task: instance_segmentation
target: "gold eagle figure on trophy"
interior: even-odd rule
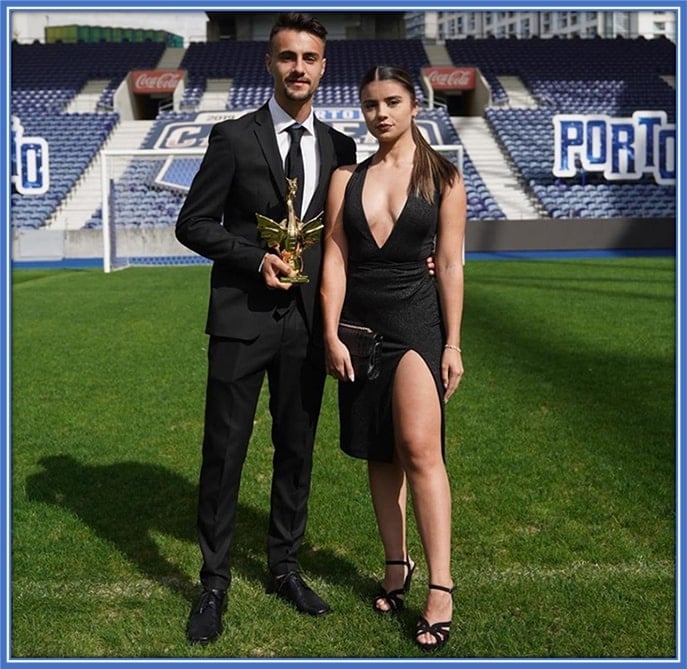
[[[269,247],[278,251],[281,258],[295,271],[295,275],[290,277],[281,277],[280,281],[286,283],[307,283],[310,279],[302,273],[303,265],[302,254],[305,250],[316,243],[320,237],[320,231],[324,228],[322,220],[323,212],[306,222],[299,220],[294,210],[294,200],[297,190],[297,179],[287,179],[288,188],[286,198],[287,216],[281,222],[277,222],[261,214],[256,213],[258,231]]]

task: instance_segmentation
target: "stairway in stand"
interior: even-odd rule
[[[82,228],[102,203],[101,172],[102,150],[135,150],[141,148],[143,142],[155,121],[148,121],[136,120],[119,122],[100,151],[86,169],[65,200],[48,222],[46,227],[50,229],[74,230]]]
[[[491,134],[486,120],[481,117],[452,117],[451,120],[459,135],[460,139],[482,179],[508,220],[537,219],[539,215],[529,201],[508,164],[508,160]]]

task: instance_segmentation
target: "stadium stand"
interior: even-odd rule
[[[128,167],[117,182],[113,198],[117,219],[120,225],[135,227],[150,225],[157,227],[175,224],[176,216],[185,196],[185,192],[178,189],[162,188],[159,184],[158,176],[165,165],[165,160],[138,160]],[[468,198],[469,217],[476,220],[495,220],[504,219],[505,215],[485,186],[469,156],[465,153],[463,161],[463,172]],[[418,118],[432,120],[441,128],[443,136],[449,144],[460,144],[459,138],[444,109],[421,110]],[[164,112],[152,127],[141,148],[148,149],[154,148],[154,138],[158,136],[166,124],[171,121],[192,121],[196,115],[191,112]],[[97,210],[87,223],[87,227],[96,228],[102,226],[102,210]],[[122,197],[123,194],[135,194],[135,197]],[[137,203],[135,207],[129,203],[133,200]]]
[[[258,106],[270,95],[272,87],[271,79],[264,65],[266,42],[248,41],[224,41],[204,43],[191,43],[179,67],[188,71],[188,83],[181,109],[195,109],[210,78],[233,78],[232,90],[227,92],[226,109],[243,109]],[[334,40],[327,43],[327,74],[316,94],[314,101],[316,106],[333,105],[358,105],[357,87],[361,76],[373,63],[386,63],[402,65],[417,77],[422,66],[430,65],[421,40]],[[425,98],[418,80],[415,91],[421,101]]]
[[[566,40],[523,39],[446,40],[446,48],[455,66],[476,66],[488,84],[491,98],[483,114],[491,131],[522,188],[538,211],[549,218],[675,217],[675,187],[656,184],[648,175],[635,182],[608,183],[601,174],[579,172],[573,177],[562,179],[553,176],[553,116],[561,112],[629,116],[638,109],[662,110],[672,124],[675,120],[675,92],[669,78],[675,76],[675,45],[664,39]],[[46,138],[52,158],[49,192],[27,198],[12,194],[12,225],[18,227],[39,228],[63,203],[121,119],[112,107],[113,93],[132,69],[155,69],[166,47],[160,43],[100,43],[94,44],[12,44],[11,112],[20,118],[26,135]],[[272,87],[264,65],[265,42],[222,41],[190,44],[179,66],[188,73],[178,112],[160,111],[141,149],[151,147],[163,124],[194,119],[209,79],[232,79],[222,111],[250,109],[264,102]],[[415,75],[418,98],[426,101],[419,79],[421,67],[431,64],[421,40],[333,40],[328,43],[328,69],[314,104],[321,107],[358,106],[357,81],[370,64],[386,62],[402,65]],[[118,223],[138,227],[172,226],[185,193],[156,184],[161,160],[132,162],[114,187]],[[506,218],[466,150],[463,165],[468,198],[468,220],[497,220]],[[94,113],[68,113],[64,110],[90,79],[108,80]],[[514,108],[501,79],[515,75],[525,84],[537,106],[531,109]],[[423,109],[421,116],[435,121],[447,143],[461,143],[446,108]],[[99,208],[90,218],[87,227],[100,227],[103,214]],[[134,193],[137,197],[117,197],[117,194]]]
[[[272,81],[264,66],[265,42],[227,42],[191,43],[180,65],[188,74],[188,83],[180,107],[187,112],[163,112],[141,148],[153,148],[152,138],[159,135],[162,125],[171,121],[191,121],[195,115],[189,111],[196,109],[209,79],[232,79],[231,90],[227,92],[226,110],[250,109],[262,104],[272,92]],[[424,94],[419,82],[419,71],[430,62],[420,40],[349,40],[328,42],[327,74],[316,94],[315,106],[358,106],[358,80],[371,63],[398,63],[415,74],[417,99],[424,102]],[[130,168],[122,176],[116,187],[114,200],[119,224],[135,227],[148,224],[156,226],[173,224],[185,193],[172,190],[161,192],[155,181],[163,162],[151,160],[140,166]],[[464,153],[463,170],[469,197],[469,216],[474,219],[504,219],[505,215],[487,189],[468,155]],[[438,125],[446,143],[459,144],[460,140],[445,109],[439,108],[421,111],[421,117],[433,120]],[[146,204],[135,209],[125,206],[121,210],[119,203],[123,198],[117,196],[124,192],[135,192],[137,202]],[[102,210],[97,210],[88,222],[88,227],[99,227],[102,223]],[[153,212],[142,217],[141,211]]]
[[[53,158],[51,162],[50,188],[45,194],[22,197],[13,192],[11,200],[13,225],[34,228],[42,226],[64,200],[92,161],[118,121],[118,116],[112,109],[112,94],[132,69],[156,66],[164,50],[164,44],[148,42],[142,43],[101,43],[91,44],[11,44],[11,113],[21,120],[25,135],[46,138]],[[64,113],[65,108],[89,79],[109,79],[98,103],[99,113]]]
[[[519,175],[522,186],[551,218],[597,218],[675,216],[675,187],[657,184],[644,177],[638,182],[607,184],[596,174],[579,172],[575,177],[563,180],[553,176],[553,114],[600,114],[629,118],[636,110],[659,110],[665,112],[669,123],[675,123],[675,90],[664,78],[675,75],[675,45],[666,39],[593,39],[587,40],[535,39],[525,40],[509,39],[501,40],[485,39],[447,40],[446,47],[455,66],[477,66],[491,86],[493,106],[485,110],[485,115],[499,144]],[[539,105],[538,109],[515,109],[510,107],[507,94],[498,79],[508,74],[521,79]]]

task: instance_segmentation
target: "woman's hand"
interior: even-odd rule
[[[445,348],[442,355],[441,368],[442,382],[445,389],[444,398],[444,403],[447,403],[457,388],[460,382],[464,372],[461,352],[455,348]]]
[[[354,372],[349,350],[340,339],[337,338],[325,343],[325,357],[326,373],[341,381],[355,381]]]
[[[435,270],[436,268],[434,258],[433,256],[430,256],[426,258],[426,263],[428,271],[430,276],[433,277],[435,276]]]

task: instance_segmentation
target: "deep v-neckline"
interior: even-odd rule
[[[363,196],[363,192],[368,171],[371,160],[370,161],[363,170],[362,181],[360,189],[360,207],[365,227],[369,235],[377,250],[380,251],[385,247],[396,230],[399,222],[403,216],[408,205],[410,197],[407,194],[403,206],[396,217],[389,233],[381,244],[379,242],[373,233],[364,207]]]

